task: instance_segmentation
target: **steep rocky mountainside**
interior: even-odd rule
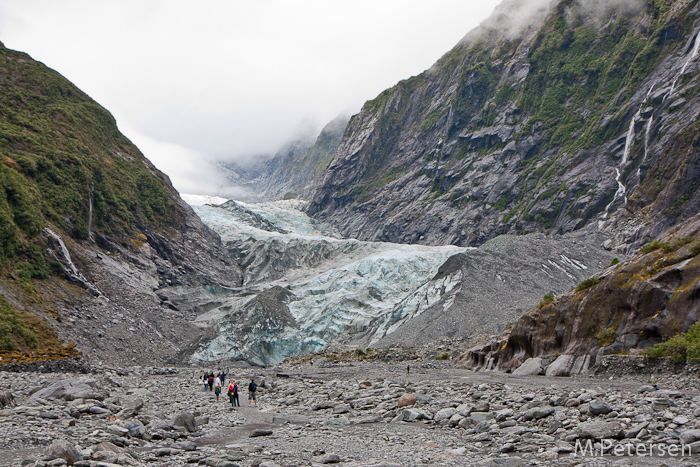
[[[684,332],[699,319],[700,294],[700,214],[677,226],[661,240],[648,244],[638,256],[595,275],[572,291],[559,297],[552,303],[531,310],[517,321],[513,328],[486,346],[473,349],[461,357],[458,366],[472,368],[495,367],[509,371],[517,368],[528,359],[538,359],[554,355],[558,357],[546,369],[548,375],[565,375],[585,371],[602,355],[613,353],[638,353],[670,336]],[[539,359],[535,365],[535,375],[540,369]]]
[[[177,352],[180,346],[201,332],[187,321],[191,318],[176,310],[160,290],[169,287],[238,286],[243,278],[239,267],[222,245],[219,236],[205,226],[188,205],[182,201],[166,176],[156,169],[118,129],[112,115],[60,75],[25,54],[0,46],[0,262],[0,293],[3,297],[0,318],[0,353],[9,358],[23,358],[11,351],[38,354],[48,349],[60,353],[59,337],[64,343],[74,343],[89,359],[117,361],[159,361]]]
[[[424,73],[403,81],[365,104],[361,112],[352,118],[336,154],[314,196],[307,213],[338,227],[344,235],[361,239],[410,243],[478,245],[502,233],[568,232],[596,222],[618,235],[610,245],[627,251],[650,240],[698,212],[700,167],[698,132],[700,62],[699,55],[700,7],[697,0],[597,1],[565,0],[555,2],[506,0],[491,17]]]
[[[302,137],[286,144],[270,159],[259,162],[250,167],[229,163],[222,164],[222,169],[226,171],[230,186],[243,189],[240,199],[250,201],[267,201],[288,198],[310,199],[315,191],[318,184],[335,154],[348,122],[348,117],[340,116],[328,123],[316,137]]]

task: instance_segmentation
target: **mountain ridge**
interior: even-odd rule
[[[12,358],[31,358],[30,353],[42,353],[45,346],[61,353],[59,341],[81,345],[76,348],[93,361],[151,361],[168,359],[189,335],[199,331],[155,292],[161,288],[176,285],[195,288],[211,285],[236,286],[242,282],[242,271],[224,248],[217,234],[203,224],[172,186],[168,177],[156,169],[118,129],[112,115],[62,76],[23,53],[0,47],[0,149],[3,162],[0,166],[0,294],[39,338],[34,346],[27,339],[3,346],[2,352],[25,352]],[[48,324],[53,333],[42,331],[36,322]],[[3,325],[13,318],[12,312],[1,316]]]
[[[498,14],[470,34],[425,73],[401,82],[365,105],[351,120],[336,156],[313,197],[307,213],[339,228],[342,234],[362,239],[410,243],[476,245],[502,233],[566,232],[600,221],[609,229],[618,221],[634,221],[633,214],[642,215],[615,243],[626,250],[643,244],[694,213],[700,205],[693,183],[698,159],[692,156],[683,169],[681,154],[692,153],[693,127],[698,102],[692,90],[697,82],[697,60],[688,61],[699,26],[697,2],[673,2],[673,8],[651,2],[635,2],[631,9],[618,2],[600,2],[600,11],[588,12],[569,0],[555,3],[539,29],[529,28],[514,36],[498,32]],[[657,216],[651,227],[639,225]]]

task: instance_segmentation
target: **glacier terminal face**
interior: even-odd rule
[[[250,204],[208,197],[184,196],[205,224],[217,232],[245,270],[245,292],[250,298],[232,297],[210,310],[206,315],[217,317],[212,324],[216,335],[200,347],[191,357],[192,362],[203,363],[228,359],[243,360],[256,365],[276,364],[288,357],[322,350],[339,337],[366,332],[372,322],[387,323],[381,328],[382,333],[390,332],[387,328],[401,320],[421,312],[426,307],[425,298],[409,300],[419,290],[431,288],[426,292],[430,306],[446,291],[456,286],[448,280],[437,286],[430,282],[442,265],[450,256],[470,250],[462,247],[411,245],[343,239],[333,228],[312,219],[302,212],[304,201],[292,200]],[[396,312],[401,303],[411,312]]]

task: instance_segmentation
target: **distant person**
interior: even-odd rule
[[[214,390],[217,403],[219,400],[219,396],[221,392],[221,380],[219,376],[217,376],[214,381]]]
[[[410,365],[408,365],[407,364],[406,371],[407,377],[410,373]]]
[[[248,403],[249,407],[251,405],[251,401],[253,401],[255,406],[257,406],[257,402],[256,395],[257,385],[254,380],[254,378],[251,378],[251,381],[248,386]]]
[[[220,376],[221,380],[222,387],[226,385],[226,371],[222,371]]]
[[[208,380],[209,391],[212,391],[215,379],[213,373],[211,373],[208,375],[207,382]]]
[[[231,382],[228,389],[228,393],[232,407],[240,407],[239,398],[238,391],[239,393],[239,388],[236,382],[235,381],[231,381]]]

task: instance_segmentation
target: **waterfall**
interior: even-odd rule
[[[72,260],[70,254],[61,237],[50,229],[47,227],[43,229],[45,234],[55,240],[55,241],[59,246],[63,261],[58,258],[55,258],[69,269],[68,273],[72,273],[72,279],[81,283],[86,288],[92,292],[94,296],[99,296],[103,295],[100,291],[85,278],[78,270]]]
[[[622,181],[622,176],[619,168],[616,168],[616,181],[618,185],[618,188],[614,196],[612,201],[606,206],[604,218],[608,216],[610,209],[617,199],[621,197],[624,199],[624,204],[627,205],[626,188]]]
[[[625,146],[622,159],[621,164],[622,165],[626,164],[634,139],[634,127],[636,119],[639,114],[639,112],[631,119],[626,137]],[[641,106],[640,109],[641,112]]]
[[[700,30],[697,34],[693,49],[690,55],[686,60],[680,72],[677,76],[672,83],[672,85],[668,95],[670,96],[674,93],[675,86],[678,80],[685,72],[690,62],[698,56],[700,49]]]
[[[62,255],[65,261],[70,268],[71,272],[78,277],[82,277],[72,261],[69,252],[60,236],[47,227],[44,230],[44,232],[53,238],[58,244],[61,250]]]
[[[646,160],[648,152],[650,136],[651,131],[653,122],[653,115],[651,115],[648,120],[646,126],[645,132],[644,147],[644,154],[643,161]]]
[[[91,185],[89,188],[89,203],[88,228],[88,239],[92,241],[94,241],[91,229],[93,216],[93,189]]]

